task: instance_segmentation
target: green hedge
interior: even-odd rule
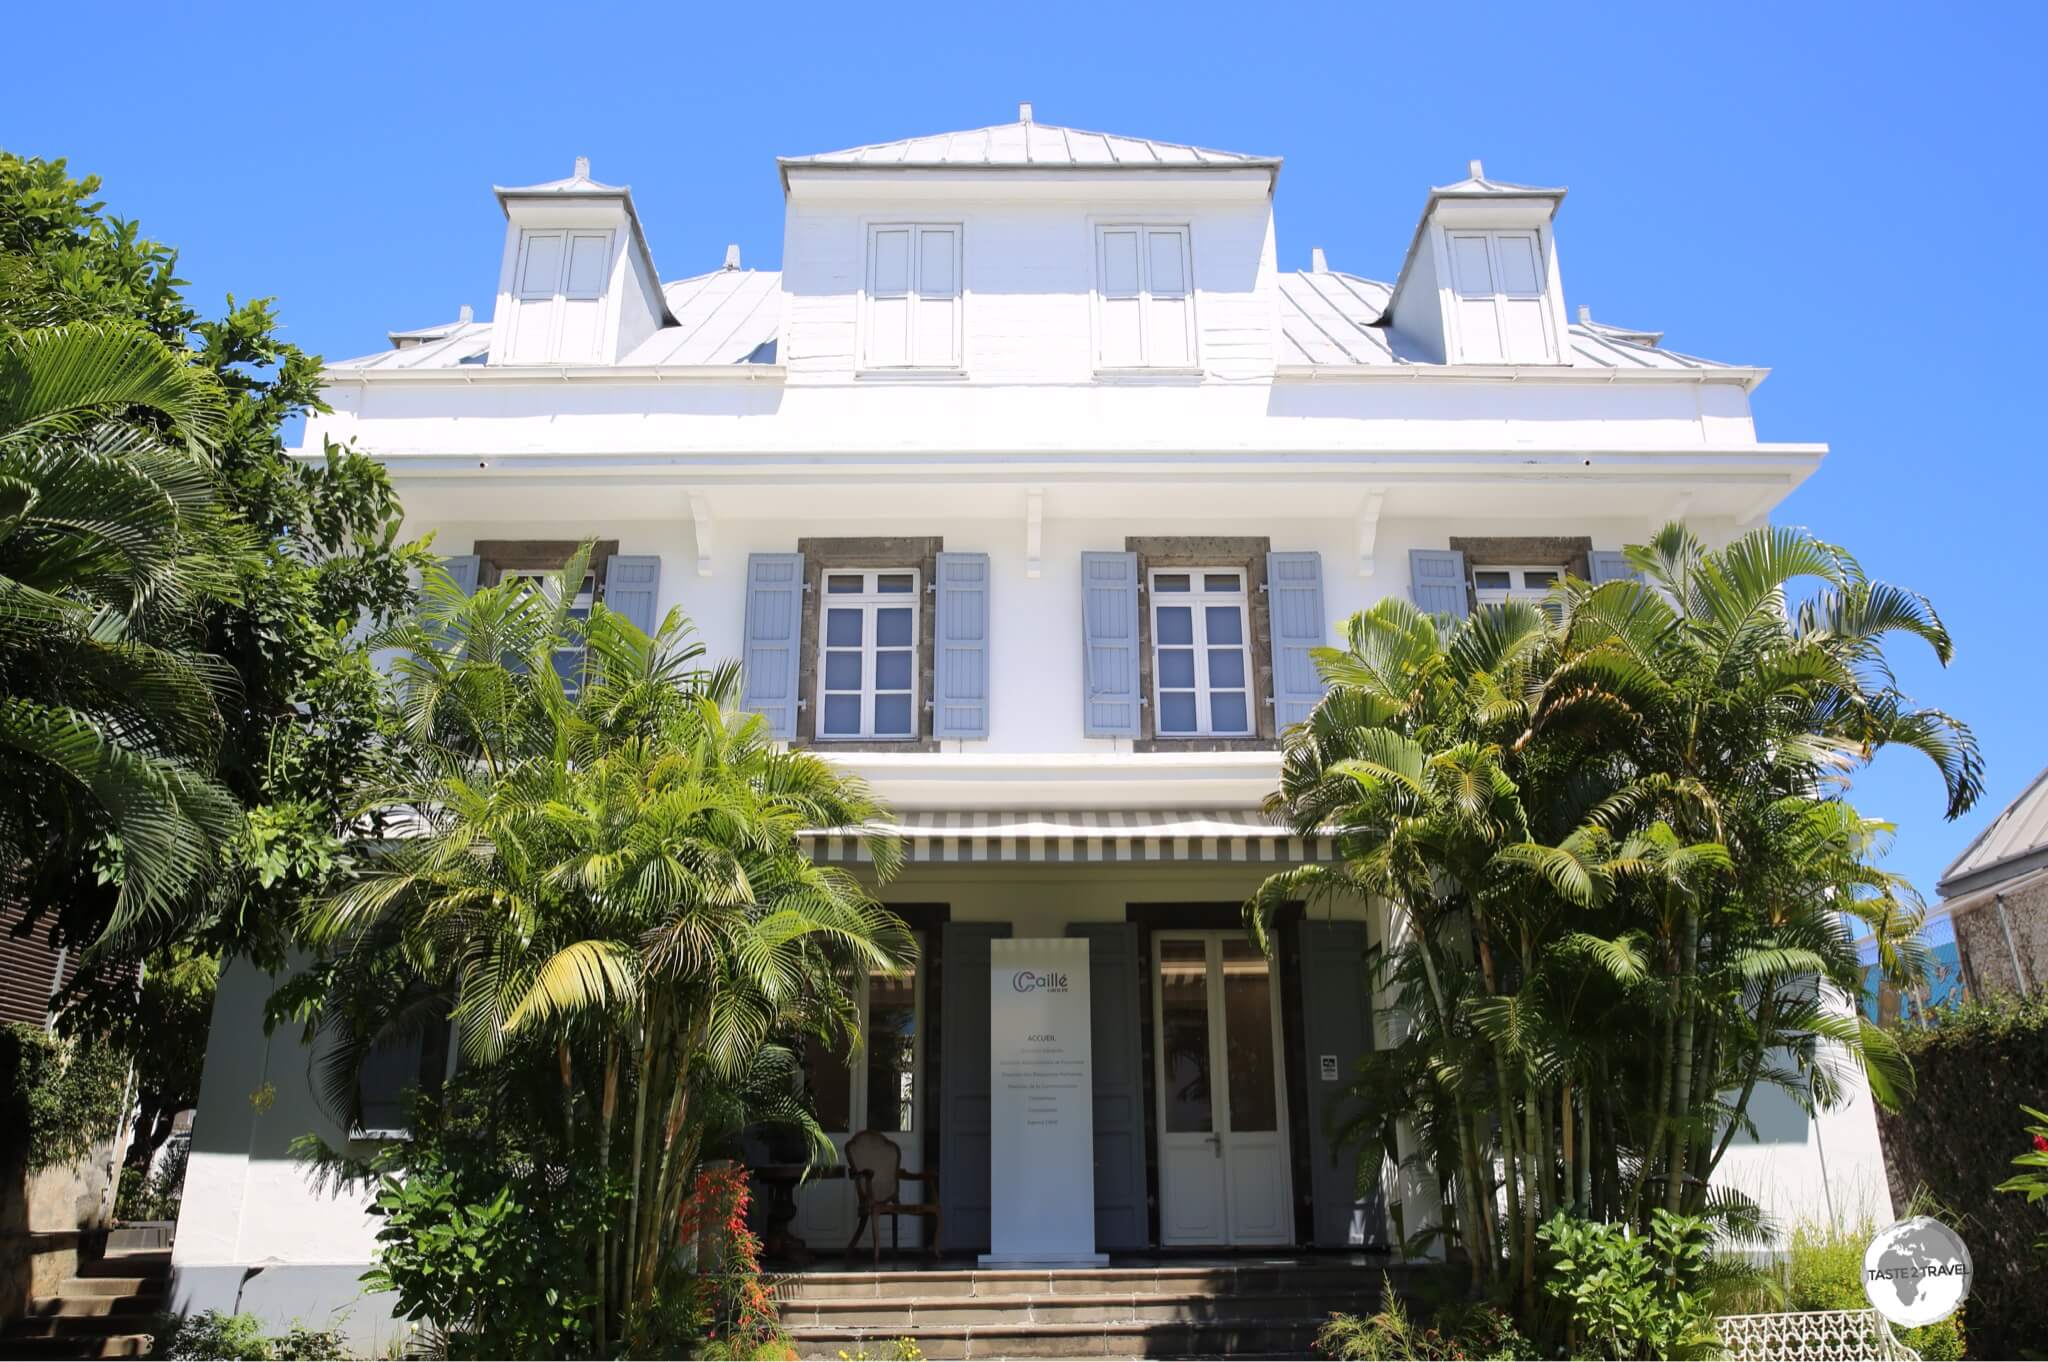
[[[21,1159],[30,1172],[83,1159],[97,1141],[113,1135],[125,1114],[123,1106],[128,1068],[126,1056],[113,1046],[54,1038],[38,1026],[11,1022],[0,1030],[0,1147],[10,1159]]]
[[[2031,1145],[2021,1104],[2048,1109],[2048,992],[2021,999],[2007,997],[1934,1010],[1929,1027],[1903,1029],[1897,1035],[1919,1079],[1917,1097],[1899,1112],[1880,1112],[1879,1120],[1894,1202],[1902,1208],[1922,1189],[1952,1215],[1971,1252],[1975,1273],[1968,1315],[1969,1348],[1976,1357],[2039,1357],[2048,1343],[2048,1268],[2033,1246],[2048,1230],[2048,1211],[1992,1189],[2015,1172],[2011,1161]]]

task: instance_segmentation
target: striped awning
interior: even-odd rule
[[[1247,862],[1279,865],[1332,859],[1333,850],[1325,837],[1304,838],[1256,810],[1139,810],[1019,811],[957,810],[901,813],[891,823],[871,825],[900,837],[908,862],[1072,862],[1076,863]],[[828,829],[808,834],[820,860],[846,864],[869,860],[859,836],[852,829]]]

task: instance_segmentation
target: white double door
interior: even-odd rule
[[[1160,1154],[1160,1232],[1163,1245],[1274,1245],[1292,1243],[1294,1236],[1277,976],[1265,956],[1243,931],[1187,931],[1157,932],[1153,944],[1153,986],[1158,1145]]]

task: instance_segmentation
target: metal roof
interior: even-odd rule
[[[1937,885],[1937,892],[1945,898],[1953,898],[2048,865],[2048,770],[2044,770],[1978,835],[1944,873]]]
[[[1335,270],[1282,272],[1278,278],[1281,300],[1281,364],[1326,366],[1339,371],[1376,366],[1425,365],[1433,363],[1390,327],[1379,325],[1392,296],[1392,285]],[[1627,330],[1593,322],[1582,308],[1580,322],[1569,326],[1570,366],[1616,369],[1707,370],[1735,367],[1662,348],[1654,343],[1663,333]]]
[[[1038,123],[1031,116],[1030,105],[1023,105],[1019,121],[973,129],[903,139],[804,156],[777,158],[781,168],[811,167],[1036,168],[1122,169],[1261,168],[1277,171],[1282,159]]]

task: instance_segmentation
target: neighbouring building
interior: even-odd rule
[[[1997,993],[2026,993],[2048,982],[2048,770],[2044,770],[1975,838],[1938,881],[1939,913],[1948,916],[1955,934],[1962,974],[1971,995],[1981,999]]]
[[[1567,305],[1556,221],[1565,192],[1470,175],[1426,192],[1404,258],[1376,262],[1387,282],[1331,266],[1279,269],[1272,201],[1280,160],[1047,125],[1023,106],[1015,123],[778,161],[786,218],[781,267],[658,272],[630,189],[599,182],[581,159],[568,179],[495,191],[506,222],[492,315],[392,333],[390,350],[326,367],[328,413],[308,420],[302,453],[347,440],[383,459],[405,500],[408,533],[427,532],[466,586],[558,571],[577,540],[598,545],[578,593],[651,624],[680,606],[714,654],[744,660],[747,701],[784,740],[824,752],[870,781],[897,813],[911,862],[881,893],[921,935],[917,975],[865,982],[866,1032],[903,1041],[812,1067],[821,1116],[840,1138],[875,1127],[943,1168],[944,1248],[969,1252],[990,1236],[989,953],[999,937],[1085,936],[1091,946],[1097,1242],[1105,1250],[1385,1245],[1386,1207],[1356,1201],[1349,1155],[1330,1146],[1336,1081],[1377,1038],[1365,960],[1388,927],[1364,902],[1295,917],[1269,963],[1241,931],[1240,904],[1275,869],[1329,853],[1259,813],[1279,775],[1279,737],[1321,694],[1309,654],[1344,617],[1394,593],[1445,614],[1624,571],[1620,550],[1677,516],[1717,542],[1758,524],[1821,462],[1824,445],[1760,441],[1749,400],[1765,369],[1698,359]],[[220,989],[175,1256],[180,1303],[306,1318],[353,1296],[374,1232],[361,1200],[315,1193],[287,1148],[306,1129],[344,1137],[314,1100],[296,1037],[258,1025],[270,980],[237,964]],[[1871,1109],[1862,1098],[1813,1122],[1788,1103],[1727,1158],[1723,1176],[1789,1218],[1890,1211]],[[804,1189],[795,1229],[816,1246],[846,1241],[854,1199],[842,1180]],[[1395,1183],[1407,1228],[1426,1223],[1434,1191]],[[399,1059],[400,1074],[446,1062],[434,1054]],[[854,857],[847,840],[826,836],[819,856]]]

